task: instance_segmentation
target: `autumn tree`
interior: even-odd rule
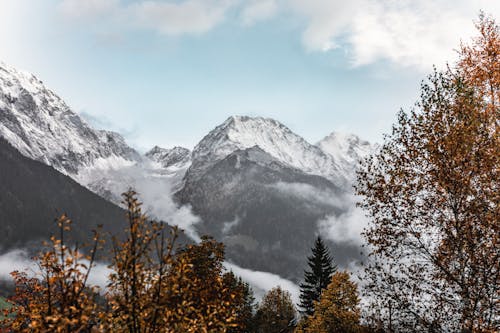
[[[165,321],[170,325],[174,325],[176,332],[228,332],[242,327],[244,318],[242,319],[243,311],[242,307],[245,301],[245,289],[241,286],[232,273],[226,273],[223,266],[224,254],[224,245],[205,235],[200,244],[188,245],[175,256],[172,266],[164,283],[165,294],[161,301],[165,303],[165,310],[162,314]]]
[[[360,332],[360,314],[358,293],[356,284],[350,280],[349,273],[345,272],[336,272],[332,277],[329,285],[323,292],[319,301],[315,302],[313,315],[304,318],[297,329],[297,333],[345,333]]]
[[[296,311],[289,292],[278,286],[272,289],[266,293],[258,307],[254,321],[256,333],[277,333],[284,332],[286,330],[296,317]]]
[[[110,267],[112,271],[109,277],[109,283],[107,295],[109,306],[107,313],[102,316],[103,327],[108,331],[138,333],[159,331],[159,327],[163,324],[161,316],[162,307],[160,301],[163,296],[162,282],[166,277],[172,262],[174,242],[177,237],[175,228],[171,236],[167,236],[164,224],[148,220],[147,216],[142,213],[141,204],[138,200],[135,192],[131,190],[123,194],[123,203],[126,208],[126,239],[122,240],[113,238],[113,246],[112,261]]]
[[[460,59],[456,66],[451,66],[444,72],[435,71],[421,87],[421,99],[410,113],[400,112],[391,134],[387,136],[381,151],[365,161],[358,175],[357,193],[363,197],[362,207],[370,214],[371,222],[364,234],[372,250],[366,272],[367,297],[372,300],[371,309],[377,309],[379,318],[389,331],[420,331],[445,332],[465,330],[475,332],[491,332],[500,330],[499,302],[500,254],[499,240],[500,230],[499,192],[500,122],[500,42],[498,25],[490,18],[482,15],[477,25],[479,35],[471,45],[463,45],[459,53]]]
[[[320,236],[318,236],[312,249],[312,255],[308,257],[308,262],[309,270],[306,270],[304,274],[304,281],[300,286],[300,302],[299,306],[303,314],[308,315],[312,315],[314,311],[314,302],[319,300],[322,292],[328,285],[330,283],[332,274],[336,271],[336,266],[334,265],[328,249],[324,243]]]
[[[233,275],[225,272],[223,265],[224,257],[224,245],[209,237],[202,237],[201,244],[191,244],[178,249],[174,248],[177,232],[175,228],[168,233],[164,224],[150,221],[146,215],[142,213],[141,205],[135,192],[130,191],[124,194],[124,204],[127,208],[127,237],[123,240],[115,240],[111,274],[107,297],[110,305],[109,311],[102,317],[103,327],[106,331],[138,333],[147,332],[190,333],[201,332],[226,332],[240,328],[243,324],[243,304],[245,300],[245,289]]]
[[[100,244],[99,233],[95,231],[92,245],[88,248],[68,245],[67,234],[71,228],[71,221],[66,215],[62,215],[57,221],[59,234],[52,236],[46,248],[35,260],[38,265],[38,272],[33,276],[25,272],[16,271],[12,272],[15,285],[15,293],[9,300],[13,306],[6,311],[0,325],[8,331],[15,332],[89,332],[94,328],[98,327],[99,315],[101,310],[97,303],[98,288],[89,284],[88,279],[94,264],[96,252]]]

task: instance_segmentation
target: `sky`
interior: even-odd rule
[[[500,16],[500,0],[490,0],[189,0],[0,0],[0,61],[35,74],[89,122],[99,128],[118,131],[137,149],[144,151],[155,145],[170,147],[177,145],[191,148],[205,135],[232,114],[268,117],[278,120],[310,142],[315,143],[333,131],[356,134],[371,141],[381,142],[383,133],[388,133],[400,108],[408,110],[418,98],[420,82],[432,71],[433,65],[443,68],[447,62],[453,63],[461,41],[468,42],[475,34],[474,21],[481,10],[499,20]]]

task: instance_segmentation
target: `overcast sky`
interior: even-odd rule
[[[418,86],[435,64],[439,67],[453,60],[461,39],[467,41],[475,32],[473,23],[481,9],[498,20],[500,16],[500,1],[493,0],[171,0],[0,0],[0,60],[18,68],[34,73],[68,102],[73,109],[101,128],[112,129],[122,133],[132,145],[142,150],[157,144],[165,147],[180,145],[192,148],[208,131],[233,114],[273,117],[313,143],[333,131],[351,132],[373,141],[381,141],[382,133],[388,132],[398,110],[410,107],[419,95]]]

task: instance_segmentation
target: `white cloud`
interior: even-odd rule
[[[364,228],[366,228],[368,224],[368,219],[362,209],[357,207],[356,204],[360,199],[353,194],[348,194],[340,199],[341,203],[340,206],[346,211],[338,216],[334,215],[329,216],[322,220],[318,221],[318,226],[320,234],[338,244],[348,244],[358,246],[365,244],[365,242],[361,234]]]
[[[276,16],[278,12],[288,14],[293,13],[304,22],[302,37],[304,47],[310,52],[324,52],[339,48],[343,48],[353,66],[367,65],[379,61],[386,61],[401,66],[409,66],[428,71],[432,65],[442,66],[447,61],[453,61],[455,54],[453,50],[459,46],[461,40],[468,40],[475,32],[473,22],[481,9],[496,17],[500,17],[500,1],[494,0],[422,0],[418,1],[410,0],[290,0],[286,1],[274,0],[188,0],[170,1],[150,0],[142,1],[108,0],[61,0],[60,7],[62,13],[71,18],[105,18],[106,24],[113,24],[120,29],[149,29],[168,36],[177,36],[185,34],[203,34],[223,23],[230,12],[236,15],[243,25],[250,26],[262,20],[270,19]]]
[[[302,200],[331,206],[337,208],[342,208],[344,204],[343,200],[338,199],[339,195],[327,189],[322,190],[315,187],[309,184],[305,183],[297,183],[278,182],[270,185],[269,186],[283,193],[283,194],[293,196],[301,199]]]
[[[63,0],[60,5],[60,9],[64,15],[73,18],[86,18],[100,16],[107,14],[113,13],[118,8],[119,4],[119,0]]]
[[[21,271],[28,270],[34,273],[37,269],[36,263],[29,259],[26,251],[20,249],[16,249],[4,254],[0,255],[0,279],[5,280],[11,280],[10,273],[14,271]]]
[[[231,263],[227,262],[225,264],[226,269],[232,271],[236,275],[241,277],[245,281],[249,283],[253,290],[257,300],[261,300],[265,293],[275,287],[280,286],[281,288],[290,292],[292,300],[295,304],[299,303],[300,288],[294,283],[277,275],[271,273],[259,271],[255,271],[243,268]]]
[[[277,13],[279,6],[277,0],[248,0],[246,5],[243,8],[241,14],[241,18],[244,25],[251,25],[258,21],[268,19],[272,17]]]
[[[22,249],[16,249],[0,255],[0,280],[12,281],[12,276],[9,274],[14,271],[26,272],[30,276],[39,276],[41,273],[38,264],[30,258],[26,250]],[[91,272],[89,276],[89,285],[99,286],[102,290],[108,285],[108,276],[111,271],[106,264],[100,263],[94,263],[91,269]],[[83,263],[88,264],[88,260],[83,260]]]
[[[152,0],[127,3],[122,0],[63,0],[60,4],[60,12],[65,16],[72,19],[79,18],[92,20],[93,19],[105,17],[107,23],[117,24],[120,28],[133,29],[149,29],[165,35],[175,36],[185,34],[202,34],[212,29],[224,20],[226,12],[234,4],[236,0],[199,0],[167,1]]]
[[[454,58],[454,51],[459,45],[460,39],[466,40],[475,33],[473,23],[481,9],[495,16],[500,15],[500,2],[489,0],[476,1],[424,0],[419,1],[405,0],[353,0],[349,2],[337,0],[292,0],[292,8],[298,15],[306,18],[307,22],[302,41],[309,51],[326,51],[342,46],[348,54],[353,66],[366,65],[381,60],[387,60],[398,65],[415,67],[427,70],[434,64],[441,66]]]
[[[89,168],[81,172],[78,176],[78,182],[96,191],[105,190],[109,191],[114,196],[113,200],[116,204],[120,204],[121,199],[121,195],[131,187],[138,193],[139,201],[143,203],[143,208],[146,214],[153,218],[158,219],[171,225],[176,225],[185,232],[187,236],[196,241],[201,241],[195,230],[195,225],[201,222],[200,218],[192,213],[190,206],[186,205],[180,206],[175,202],[172,196],[180,181],[183,175],[184,170],[167,170],[163,169],[154,163],[146,159],[136,164],[127,165],[122,162],[118,163],[113,163],[112,159],[104,159],[93,168]]]
[[[320,233],[322,235],[338,244],[351,244],[359,246],[364,244],[364,240],[360,234],[367,225],[368,221],[364,212],[360,209],[355,207],[338,216],[330,216],[318,222]]]
[[[178,35],[186,33],[197,34],[207,32],[223,21],[227,10],[228,10],[234,2],[230,0],[190,0],[177,3],[173,2],[146,1],[131,5],[128,9],[139,25],[156,30],[163,34],[170,35]]]

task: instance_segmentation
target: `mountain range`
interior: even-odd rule
[[[317,234],[321,232],[319,225],[332,217],[341,216],[352,209],[351,193],[357,162],[374,151],[377,147],[353,135],[331,134],[316,144],[311,144],[276,120],[258,117],[232,116],[211,131],[191,150],[182,147],[164,148],[156,146],[143,155],[127,144],[122,136],[113,132],[94,129],[36,77],[0,63],[0,135],[7,142],[2,142],[0,149],[7,151],[13,147],[26,158],[40,162],[63,174],[66,183],[77,183],[99,195],[101,200],[119,205],[121,193],[131,187],[137,189],[149,214],[168,223],[180,225],[195,241],[201,234],[210,234],[225,243],[228,260],[244,268],[270,272],[295,281],[300,281],[309,250]],[[346,265],[360,258],[358,245],[336,241],[328,235],[324,235],[339,265]],[[33,220],[11,212],[11,217],[27,220],[23,228],[37,234],[36,224]],[[0,159],[0,169],[16,168]],[[0,215],[4,226],[12,222],[12,218]],[[35,196],[47,197],[48,193],[33,191]],[[14,240],[21,230],[10,232]],[[85,219],[98,219],[91,216],[81,216]],[[27,208],[24,203],[19,209]]]

